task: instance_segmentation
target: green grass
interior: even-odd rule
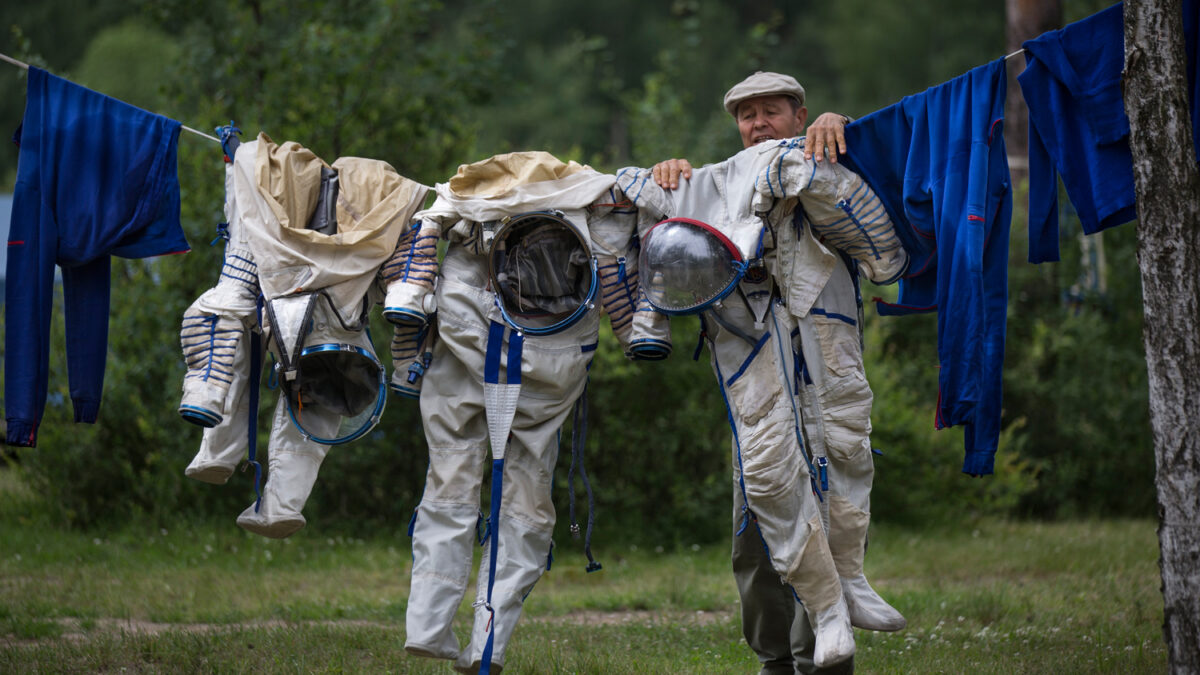
[[[362,541],[311,528],[280,542],[244,533],[230,522],[148,532],[135,526],[106,534],[55,531],[5,509],[0,524],[0,672],[356,672],[451,673],[445,664],[407,656],[402,650],[410,558],[409,539],[400,535]],[[959,528],[919,529],[873,528],[867,571],[875,586],[909,618],[909,628],[893,635],[858,631],[858,673],[1158,673],[1166,671],[1154,523],[1147,521],[1092,521],[1044,524],[985,522]],[[562,542],[553,568],[528,598],[526,612],[508,652],[508,673],[754,673],[758,664],[742,640],[726,545],[661,552],[603,540],[595,546],[605,570],[587,575],[575,542]],[[464,602],[458,633],[465,638],[469,605]]]

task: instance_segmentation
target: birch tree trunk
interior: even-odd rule
[[[1126,0],[1124,7],[1125,61],[1124,100],[1129,119],[1138,215],[1138,256],[1143,289],[1151,425],[1154,437],[1165,636],[1171,673],[1200,673],[1200,178],[1195,161],[1185,78],[1185,63],[1180,0]]]

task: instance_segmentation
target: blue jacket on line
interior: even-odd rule
[[[108,97],[32,67],[29,71],[24,120],[15,137],[20,147],[8,248],[5,320],[5,398],[8,445],[34,446],[46,400],[49,363],[49,330],[56,264],[62,268],[67,358],[71,397],[77,422],[94,422],[98,414],[106,360],[110,283],[110,254],[134,259],[190,250],[179,223],[180,204],[176,157],[180,123]]]

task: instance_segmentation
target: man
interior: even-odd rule
[[[892,631],[905,627],[904,617],[875,593],[862,573],[873,468],[869,441],[871,392],[862,373],[860,328],[849,322],[830,321],[828,317],[858,317],[856,283],[846,268],[839,267],[830,276],[813,310],[798,319],[798,363],[804,374],[800,395],[807,452],[813,457],[828,456],[828,488],[822,505],[832,554],[853,625],[865,629]],[[797,612],[792,589],[781,583],[762,544],[744,535],[745,492],[735,483],[734,507],[733,567],[741,599],[744,636],[763,664],[763,673],[819,672],[826,673],[853,672],[852,659],[822,669],[813,663],[814,636],[806,611]],[[807,119],[803,88],[790,76],[759,71],[729,90],[724,99],[725,108],[735,119],[744,148],[803,135]],[[837,163],[837,155],[846,151],[843,116],[827,112],[817,119],[804,142],[805,159]],[[692,178],[692,167],[686,159],[671,159],[652,168],[653,179],[666,190]],[[856,412],[847,416],[837,411],[851,408]]]
[[[735,119],[745,149],[764,141],[799,136],[805,131],[808,112],[803,103],[803,88],[794,79],[788,76],[760,71],[727,92],[725,107]],[[837,155],[846,153],[844,128],[849,119],[842,115],[828,112],[818,117],[808,129],[804,157],[820,162],[826,159],[837,164]],[[688,159],[669,159],[655,165],[652,170],[655,181],[666,190],[678,187],[680,177],[686,180],[692,178],[692,167]],[[753,96],[747,99],[739,88],[753,92],[765,87],[759,83],[765,78],[759,76],[774,76],[790,80],[794,87],[771,83],[764,86],[768,89],[780,89],[779,93]]]

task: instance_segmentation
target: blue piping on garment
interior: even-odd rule
[[[493,532],[489,548],[488,576],[486,601],[483,606],[489,613],[488,637],[481,658],[480,675],[486,675],[490,673],[491,659],[494,647],[496,613],[492,603],[492,599],[496,576],[499,539],[497,524],[499,519],[503,484],[504,458],[493,460],[489,523]]]
[[[800,414],[796,407],[795,397],[789,396],[793,414],[793,427],[800,450],[800,454],[804,459],[809,469],[811,486],[819,501],[824,502],[823,492],[817,484],[818,476],[812,461],[809,457],[798,424]],[[775,332],[780,333],[776,311],[776,303],[772,303],[769,310],[772,321],[775,325]],[[776,340],[781,365],[787,362],[783,349],[783,341]],[[825,483],[827,491],[827,479]]]

